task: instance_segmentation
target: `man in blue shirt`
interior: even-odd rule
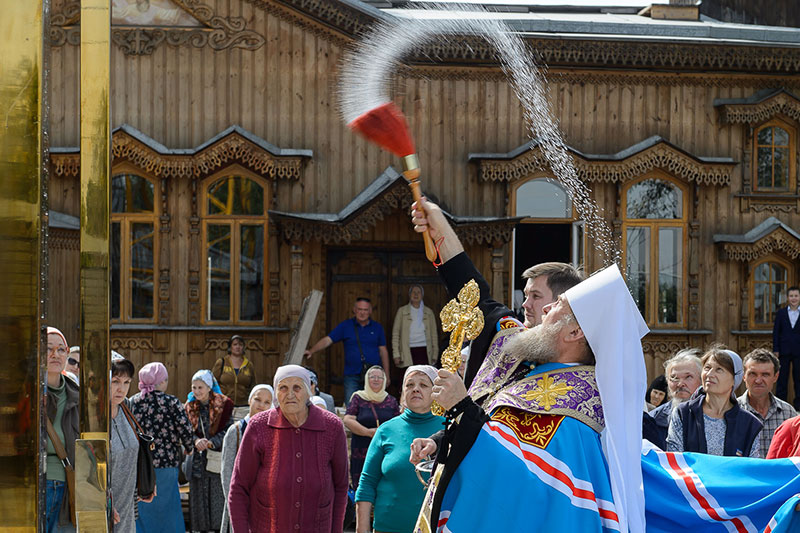
[[[353,308],[354,317],[343,321],[336,326],[330,334],[317,341],[310,349],[305,351],[304,355],[307,359],[314,353],[327,348],[334,343],[342,341],[344,345],[345,362],[344,366],[343,379],[345,398],[345,404],[349,405],[352,394],[364,386],[361,370],[364,363],[368,366],[377,365],[382,366],[386,375],[386,385],[389,386],[389,359],[384,330],[381,325],[371,319],[372,308],[371,301],[365,297],[358,297]]]

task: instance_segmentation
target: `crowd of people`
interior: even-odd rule
[[[727,457],[774,458],[800,456],[800,416],[785,399],[786,368],[800,363],[799,289],[792,287],[786,312],[777,313],[773,350],[756,348],[743,357],[722,345],[682,349],[665,362],[665,373],[645,386],[641,337],[648,331],[617,269],[609,268],[587,279],[569,264],[545,263],[526,270],[524,322],[489,296],[489,286],[471,262],[437,206],[427,202],[412,215],[417,232],[427,228],[440,243],[440,276],[453,297],[470,278],[478,281],[485,327],[466,349],[466,364],[456,373],[434,367],[438,352],[435,317],[422,301],[422,286],[410,287],[408,305],[398,309],[392,334],[394,365],[403,369],[399,399],[386,392],[391,379],[386,338],[381,326],[370,319],[371,303],[366,297],[356,300],[352,319],[345,320],[306,351],[307,357],[341,340],[345,346],[345,413],[337,416],[331,396],[321,391],[315,371],[298,365],[281,365],[267,385],[246,355],[244,338],[233,335],[226,356],[193,374],[186,402],[166,392],[170,376],[164,363],[151,362],[138,370],[138,393],[128,397],[137,369],[123,355],[113,352],[108,400],[111,424],[111,491],[115,532],[185,531],[179,484],[181,472],[189,485],[189,529],[193,531],[266,531],[341,532],[353,516],[357,533],[410,531],[439,524],[458,530],[517,530],[529,522],[524,502],[548,500],[548,507],[537,515],[539,529],[615,530],[643,531],[641,436],[656,449]],[[73,531],[67,485],[78,433],[80,349],[71,349],[61,331],[48,327],[46,531]],[[143,499],[137,492],[138,427],[152,438],[157,491]],[[593,490],[594,505],[582,504],[576,492],[566,500],[550,499],[564,488],[547,480],[546,464],[556,464],[574,477],[573,486]],[[428,494],[414,466],[426,458],[436,458]],[[618,318],[612,329],[597,311],[601,308]],[[445,417],[431,413],[434,400],[445,409]],[[508,509],[500,516],[485,512],[487,508]],[[513,484],[515,497],[500,488]]]

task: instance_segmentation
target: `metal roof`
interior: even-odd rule
[[[800,241],[800,235],[794,230],[786,224],[774,217],[770,217],[765,220],[749,231],[743,234],[715,234],[713,237],[713,243],[745,243],[750,244],[755,242],[776,230],[781,228]]]
[[[447,4],[456,2],[438,2],[446,9],[424,9],[411,2],[396,4],[401,6],[381,9],[382,13],[396,18],[422,20],[469,18],[502,20],[513,31],[530,36],[586,39],[696,42],[708,44],[753,45],[769,45],[785,47],[800,47],[800,29],[787,27],[767,26],[722,22],[703,16],[698,20],[667,20],[638,15],[635,8],[663,2],[620,1],[614,2],[597,2],[591,5],[589,1],[572,3],[554,1],[544,2],[488,2],[484,1],[458,2],[459,6],[466,7],[468,11],[447,8]],[[350,5],[358,0],[349,0]]]

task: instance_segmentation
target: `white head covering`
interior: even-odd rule
[[[248,400],[248,404],[252,399],[259,391],[264,390],[269,390],[271,397],[271,405],[275,405],[275,396],[273,387],[267,384],[258,384],[253,387],[249,395]]]
[[[115,351],[116,350],[111,350],[111,361],[115,361],[125,359],[125,357],[121,354],[120,353]]]
[[[288,365],[284,365],[278,368],[275,373],[273,383],[274,389],[277,389],[280,382],[289,377],[299,377],[304,381],[311,391],[311,383],[310,374],[306,369],[298,365],[290,364]]]
[[[733,390],[735,391],[739,386],[742,382],[743,378],[743,365],[741,357],[735,352],[731,350],[727,349],[721,350],[728,355],[731,359],[733,364],[734,370],[734,386]]]
[[[641,339],[649,331],[616,265],[612,265],[595,274],[564,293],[596,358],[596,378],[604,412],[605,428],[601,434],[601,441],[608,464],[613,495],[621,532],[644,533],[645,525],[643,484],[641,467],[642,433],[641,399],[645,396],[647,385]]]
[[[327,408],[325,400],[321,397],[317,395],[315,395],[310,397],[310,402],[314,405],[323,409],[323,410],[327,410]]]
[[[406,370],[404,376],[403,383],[403,387],[405,387],[405,383],[409,376],[414,372],[421,372],[428,376],[432,383],[438,376],[438,372],[436,368],[430,365],[410,365]]]
[[[192,377],[192,381],[201,381],[205,383],[210,389],[213,388],[214,380],[213,375],[210,370],[206,369],[201,369],[196,372]]]

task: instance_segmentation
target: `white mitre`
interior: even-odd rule
[[[642,402],[647,388],[646,375],[641,339],[649,331],[616,264],[600,271],[564,293],[580,326],[596,358],[596,378],[604,412],[605,428],[601,434],[601,441],[608,464],[612,489],[621,532],[645,533],[644,499],[641,466],[642,434]]]

